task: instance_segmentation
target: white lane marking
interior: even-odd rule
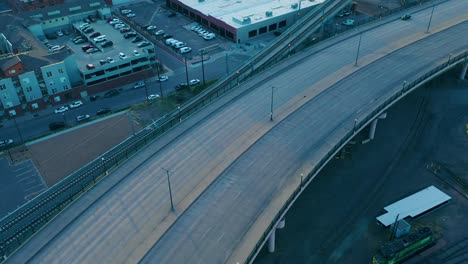
[[[219,242],[223,237],[225,233],[221,233],[223,234],[218,238],[217,242]]]
[[[28,170],[28,171],[23,172],[16,175],[14,176],[18,177],[22,175],[27,173],[32,172],[32,170]]]

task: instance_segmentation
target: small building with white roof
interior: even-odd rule
[[[260,36],[269,32],[281,32],[301,18],[304,14],[317,7],[326,0],[166,0],[168,6],[181,13],[189,17],[203,26],[220,35],[238,43],[246,42],[253,38]]]

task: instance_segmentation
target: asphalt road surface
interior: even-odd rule
[[[438,13],[432,19],[431,35],[424,33],[430,14],[430,9],[415,13],[411,21],[395,20],[363,34],[359,67],[354,67],[358,36],[351,37],[316,54],[313,50],[300,54],[245,83],[255,88],[206,118],[160,151],[140,161],[145,163],[131,170],[125,164],[112,174],[128,174],[124,180],[110,190],[89,208],[70,207],[55,221],[70,221],[66,216],[71,212],[85,210],[55,236],[46,236],[53,231],[53,223],[45,228],[10,259],[11,263],[30,261],[34,263],[80,263],[97,261],[109,263],[137,262],[143,259],[143,263],[202,263],[243,262],[284,201],[299,184],[301,173],[307,174],[321,157],[352,128],[354,118],[364,118],[375,106],[401,89],[402,80],[412,81],[446,59],[451,52],[455,54],[468,46],[467,23],[456,24],[467,20],[468,3],[464,1],[452,1],[437,7]],[[170,207],[166,174],[161,168],[169,169],[175,209],[173,213]],[[272,85],[274,90],[274,123],[269,120]],[[451,28],[437,33],[439,29]]]

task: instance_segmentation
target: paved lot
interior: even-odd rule
[[[29,160],[22,161],[15,164],[10,164],[9,159],[5,158],[0,158],[0,218],[4,217],[7,213],[14,211],[15,209],[34,197],[47,188],[47,186],[41,177],[33,162]]]

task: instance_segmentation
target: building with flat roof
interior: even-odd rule
[[[293,24],[305,14],[326,0],[304,1],[306,0],[167,0],[167,5],[172,8],[222,36],[232,40],[238,43],[245,42],[253,38],[260,36],[269,32],[283,31],[289,26]]]
[[[52,6],[64,3],[64,0],[8,0],[9,3],[12,9],[18,12],[28,11],[37,9],[41,9],[45,7]]]

